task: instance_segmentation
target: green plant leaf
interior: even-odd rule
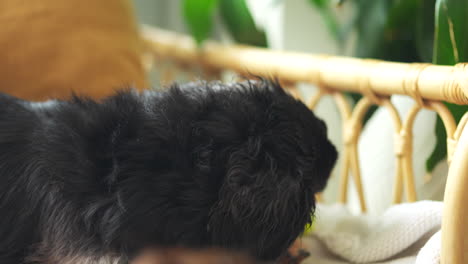
[[[337,20],[330,5],[330,1],[328,0],[309,0],[309,2],[319,10],[323,20],[325,24],[332,36],[340,47],[343,47],[344,41],[344,35],[343,31],[340,27],[340,25]]]
[[[356,0],[357,17],[355,21],[355,27],[358,34],[356,56],[364,58],[373,58],[392,61],[409,62],[419,61],[416,50],[416,46],[414,38],[416,27],[416,18],[415,14],[420,4],[420,0],[401,0],[397,1],[385,0],[376,0],[372,1],[362,0]]]
[[[183,0],[182,6],[184,19],[187,26],[192,35],[196,41],[199,45],[206,39],[207,39],[212,29],[212,22],[213,13],[215,9],[217,4],[217,0]]]
[[[420,6],[421,0],[399,0],[397,1],[393,1],[392,5],[390,6],[387,24],[387,28],[395,29],[404,28],[408,27],[408,23],[412,24],[415,17],[414,16]]]
[[[415,30],[416,18],[415,14],[420,7],[423,0],[356,0],[352,2],[356,5],[356,14],[354,19],[341,25],[337,22],[331,8],[336,1],[326,0],[309,0],[320,12],[329,30],[335,37],[339,45],[342,45],[350,35],[354,28],[358,34],[356,56],[361,57],[383,59],[409,62],[418,60],[414,38]]]
[[[433,62],[437,64],[450,65],[463,61],[467,61],[468,57],[468,20],[467,16],[468,12],[468,1],[464,0],[437,0],[436,4],[435,23],[435,30],[434,51]]]
[[[380,58],[379,52],[381,54],[384,40],[384,31],[387,23],[388,7],[387,0],[373,0],[375,1],[355,0],[356,8],[356,17],[349,23],[352,23],[352,27],[356,29],[358,36],[355,55],[359,57],[374,58]],[[376,105],[371,107],[366,114],[363,121],[364,126],[377,109]],[[350,93],[348,94],[355,103],[362,98],[362,94]]]
[[[308,1],[317,7],[317,8],[322,9],[327,8],[329,3],[329,1],[327,0],[310,0]]]
[[[237,42],[250,45],[265,47],[267,46],[267,41],[266,36],[264,32],[258,30],[256,26],[245,1],[246,0],[219,0],[219,5],[221,17],[228,30],[229,30],[232,36]]]
[[[357,13],[356,15],[355,26],[358,36],[355,55],[359,57],[376,58],[380,58],[382,53],[386,52],[383,48],[383,43],[385,39],[385,30],[388,17],[389,5],[387,0],[375,0],[371,1],[359,0],[356,3]]]
[[[435,32],[433,58],[433,64],[452,65],[460,62],[464,62],[468,61],[468,1],[464,0],[437,0],[435,8]],[[431,171],[443,159],[445,158],[447,153],[446,136],[446,131],[439,116],[436,125],[436,135],[437,141],[433,152],[426,162],[426,170]],[[468,111],[468,105],[458,105],[446,103],[446,105],[458,123],[463,114]]]
[[[435,4],[436,0],[424,0],[420,2],[419,7],[416,12],[416,31],[415,38],[418,55],[421,61],[426,62],[432,62],[434,40],[435,22],[434,24],[435,14]]]

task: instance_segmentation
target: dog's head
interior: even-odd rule
[[[310,221],[315,209],[315,194],[324,188],[338,154],[328,139],[326,125],[301,102],[288,95],[277,83],[266,81],[253,81],[228,85],[198,83],[180,87],[174,87],[159,98],[160,102],[148,110],[154,117],[137,137],[140,143],[134,142],[136,154],[127,147],[125,153],[132,164],[121,182],[120,199],[128,212],[127,221],[132,230],[140,228],[142,234],[159,238],[161,244],[181,243],[187,246],[215,246],[243,250],[263,260],[273,260],[283,254]],[[120,164],[120,170],[125,175],[126,165]],[[133,168],[138,160],[138,169]],[[146,161],[141,161],[136,156]]]
[[[327,130],[324,122],[317,118],[304,104],[285,93],[277,83],[267,82],[236,84],[230,91],[215,92],[220,110],[208,113],[203,121],[198,124],[203,133],[203,137],[210,138],[210,144],[214,147],[210,153],[215,156],[209,167],[219,167],[221,180],[218,199],[210,211],[207,229],[214,244],[229,247],[233,246],[248,250],[252,254],[262,259],[271,260],[284,253],[310,220],[315,208],[314,194],[324,188],[337,156],[336,150],[327,138]]]

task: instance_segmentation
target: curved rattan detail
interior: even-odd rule
[[[378,60],[370,59],[363,59],[361,62],[363,65],[357,73],[358,79],[357,77],[357,82],[356,86],[358,87],[360,92],[373,102],[373,104],[379,105],[383,103],[383,98],[375,93],[373,89],[372,90],[372,85],[370,81],[369,69],[373,69],[375,64],[376,66],[379,62]],[[364,69],[368,69],[364,71],[363,72]]]
[[[356,105],[352,112],[343,117],[345,121],[343,128],[343,140],[344,144],[343,155],[343,164],[340,182],[340,202],[345,203],[347,202],[348,180],[350,171],[352,174],[358,196],[360,207],[363,212],[366,211],[365,199],[361,179],[358,154],[357,148],[358,140],[361,130],[363,117],[372,104],[370,100],[366,97],[363,97]]]
[[[320,100],[327,94],[321,89],[319,89],[319,91],[311,97],[311,98],[307,104],[308,108],[311,109],[315,109]]]
[[[314,109],[320,100],[326,95],[332,95],[342,120],[344,149],[341,154],[343,157],[340,178],[340,185],[339,200],[342,204],[347,202],[348,188],[350,168],[351,168],[359,199],[361,211],[366,211],[366,208],[360,173],[359,165],[357,157],[357,140],[358,136],[353,134],[356,130],[352,127],[348,129],[348,126],[355,126],[352,123],[352,112],[351,107],[346,97],[341,92],[330,92],[329,90],[319,86],[319,89],[317,93],[313,95],[308,104],[309,109]],[[322,199],[320,195],[318,199]]]
[[[456,143],[455,138],[454,140],[454,135],[456,128],[456,122],[448,108],[442,103],[441,102],[431,101],[429,103],[427,108],[436,112],[439,116],[443,122],[446,131],[447,137],[447,161],[450,165],[454,151]]]
[[[424,63],[412,63],[414,64],[410,64],[403,80],[402,85],[403,89],[407,95],[411,96],[419,105],[423,105],[424,104],[424,100],[421,95],[419,85],[419,80],[420,76],[424,70],[426,68],[430,66],[432,64]]]
[[[468,112],[466,112],[462,117],[459,122],[457,127],[454,133],[453,138],[457,141],[458,141],[464,128],[467,126],[468,126]]]
[[[290,86],[287,88],[287,92],[288,92],[295,98],[299,100],[303,100],[301,93],[296,85],[292,86]]]
[[[388,98],[364,97],[357,103],[354,109],[344,128],[344,136],[343,140],[345,144],[344,153],[344,164],[343,164],[340,187],[340,202],[346,202],[348,181],[348,173],[346,170],[350,167],[358,196],[360,206],[362,211],[366,211],[365,199],[361,179],[361,173],[359,164],[358,141],[361,131],[363,120],[365,115],[371,106],[375,104],[379,104],[387,109],[393,122],[396,133],[400,132],[402,124],[398,112],[395,107]],[[402,167],[402,161],[400,152],[397,148],[396,153],[396,160],[395,183],[394,192],[398,193],[401,188],[401,184],[402,172],[400,168]]]
[[[315,83],[325,87],[331,87],[337,91],[347,91],[364,93],[358,84],[360,78],[365,75],[368,81],[367,87],[374,93],[380,96],[389,96],[395,94],[411,95],[403,83],[417,83],[419,96],[426,100],[436,100],[468,105],[468,90],[467,83],[468,69],[465,63],[454,66],[428,65],[421,69],[416,70],[417,78],[407,76],[414,76],[410,73],[415,71],[413,64],[381,61],[373,61],[373,63],[363,63],[362,59],[277,51],[259,48],[231,45],[225,45],[208,41],[199,50],[193,39],[187,36],[145,26],[142,31],[146,45],[151,52],[161,58],[169,58],[182,63],[195,64],[215,69],[228,69],[243,74],[253,74],[261,76],[275,76],[282,80],[296,82]]]
[[[336,92],[332,94],[335,103],[338,109],[341,116],[342,124],[342,134],[344,146],[342,153],[341,152],[342,158],[342,163],[340,175],[340,184],[339,201],[342,203],[346,203],[347,199],[348,184],[350,163],[349,161],[350,157],[350,151],[349,147],[347,143],[347,137],[350,137],[346,133],[352,113],[351,107],[348,101],[345,96],[341,93]]]
[[[397,203],[401,202],[401,198],[402,190],[400,189],[402,185],[404,186],[406,197],[406,201],[411,202],[415,202],[417,199],[417,195],[414,180],[414,176],[412,159],[413,153],[413,131],[412,131],[416,117],[422,108],[425,108],[436,112],[442,118],[447,135],[447,156],[448,162],[450,162],[456,144],[455,131],[456,125],[452,115],[446,106],[442,103],[434,101],[416,101],[417,103],[409,110],[401,128],[401,129],[396,136],[395,145],[395,149],[400,152],[398,154],[401,160],[402,168],[396,168],[402,170],[401,178],[397,178],[394,191],[393,202]],[[404,184],[399,181],[403,180]]]
[[[410,109],[406,117],[403,122],[401,129],[398,134],[400,140],[400,144],[402,164],[403,164],[401,168],[403,177],[399,179],[404,180],[404,184],[406,197],[406,201],[411,202],[416,201],[417,197],[414,180],[414,175],[412,165],[413,143],[413,132],[414,122],[418,113],[419,113],[422,108],[422,104],[417,103]],[[399,203],[401,200],[401,191],[399,191],[394,193],[394,203]],[[402,185],[401,183],[398,183],[398,187]]]
[[[468,104],[466,100],[468,97],[468,63],[459,63],[451,68],[450,74],[451,78],[445,80],[441,88],[443,92],[443,99],[438,99],[441,101],[452,101],[446,98],[453,98],[455,103],[464,104]]]

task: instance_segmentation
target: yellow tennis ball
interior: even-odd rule
[[[312,222],[313,223],[309,224],[305,227],[304,234],[305,235],[307,235],[311,233],[312,232],[313,232],[315,226],[314,224],[316,223]]]

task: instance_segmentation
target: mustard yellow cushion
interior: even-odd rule
[[[126,0],[0,0],[0,91],[29,100],[42,100],[50,98],[68,98],[72,92],[97,98],[109,95],[119,88],[132,85],[140,89],[147,88],[145,73],[140,59],[142,44],[138,36],[138,31],[131,4]]]

